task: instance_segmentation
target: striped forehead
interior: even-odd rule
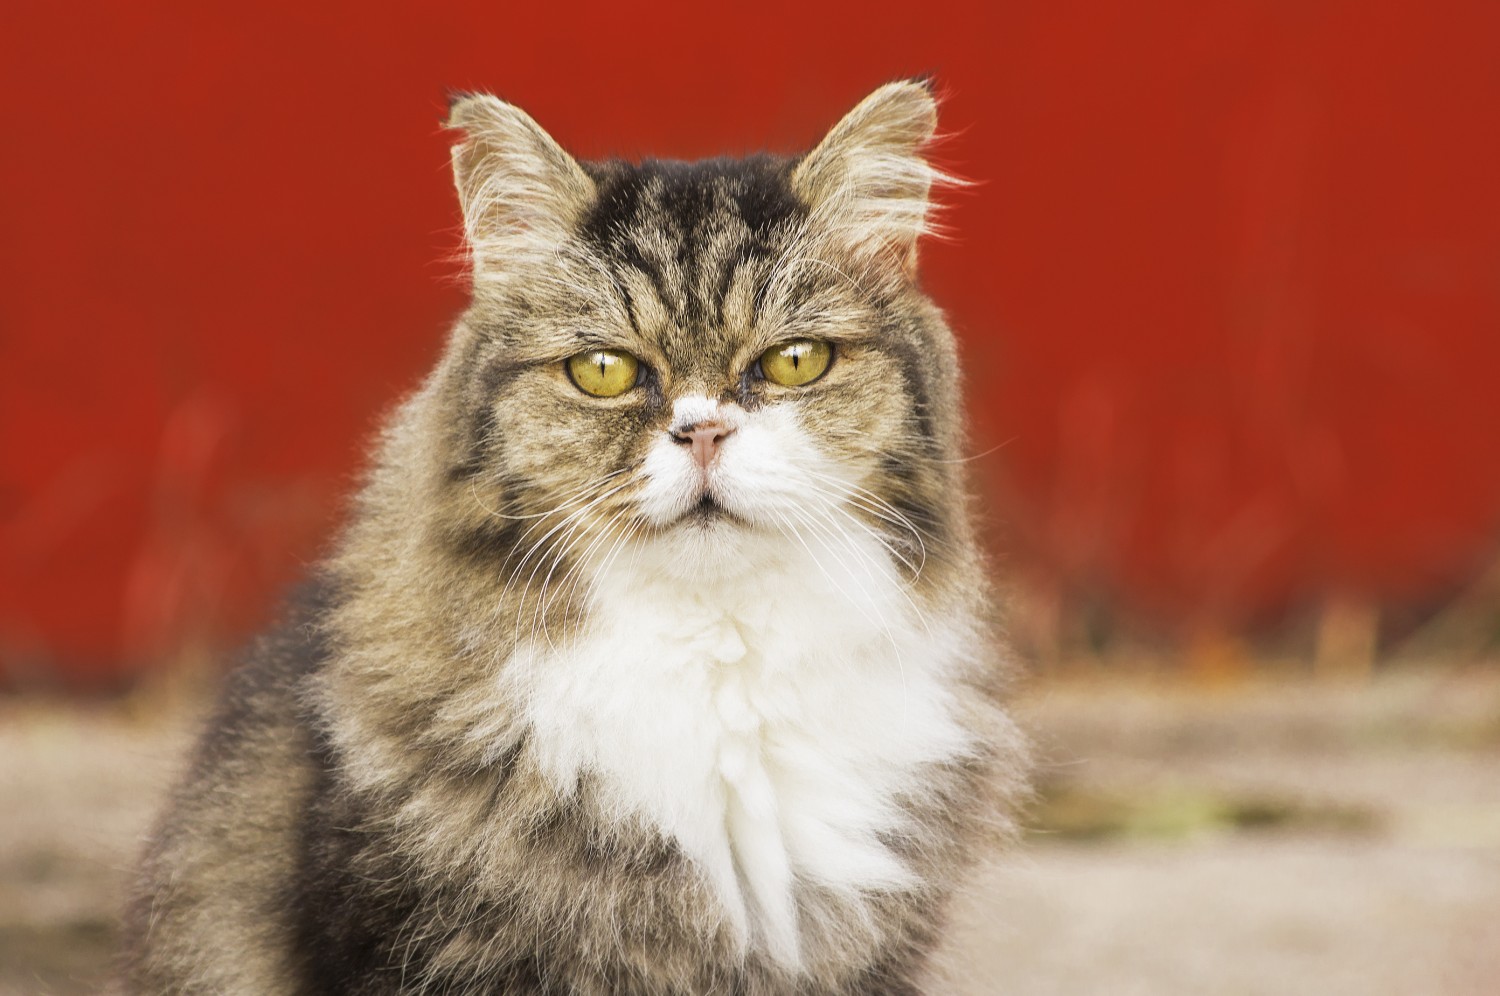
[[[608,163],[590,166],[600,193],[580,232],[614,276],[641,331],[659,338],[665,352],[702,351],[710,340],[737,331],[726,327],[726,302],[773,261],[806,211],[787,185],[789,161],[767,157],[687,163],[650,161],[640,164]]]

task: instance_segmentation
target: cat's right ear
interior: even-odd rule
[[[465,131],[465,138],[451,149],[454,177],[476,272],[504,272],[522,255],[549,255],[567,237],[595,195],[595,184],[574,159],[525,112],[490,95],[460,95],[451,102],[446,127]]]

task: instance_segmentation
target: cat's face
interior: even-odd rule
[[[906,83],[884,99],[893,106],[858,109],[817,151],[799,162],[767,158],[681,163],[576,165],[515,109],[481,97],[459,104],[458,123],[483,137],[460,146],[455,155],[476,261],[475,301],[463,324],[464,434],[454,472],[480,505],[505,521],[516,548],[533,544],[555,559],[599,559],[635,539],[666,546],[682,568],[720,570],[766,536],[803,544],[840,531],[866,530],[884,537],[892,556],[914,566],[936,511],[953,429],[939,425],[954,390],[950,335],[912,283],[913,246],[923,221],[931,172],[915,153],[931,129],[931,98],[918,85]],[[524,191],[525,206],[505,208],[509,188]],[[523,161],[514,150],[538,142]]]

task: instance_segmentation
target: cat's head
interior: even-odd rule
[[[930,227],[929,191],[943,178],[923,156],[937,121],[933,96],[922,82],[898,82],[877,89],[802,158],[757,157],[696,162],[578,163],[521,110],[490,96],[467,96],[454,103],[449,124],[465,133],[452,155],[473,270],[473,299],[444,362],[454,433],[446,468],[471,549],[495,549],[514,561],[532,545],[557,563],[607,555],[625,540],[654,544],[687,572],[721,570],[753,548],[860,528],[876,535],[907,572],[963,518],[954,470],[958,423],[952,336],[916,282],[917,242]]]

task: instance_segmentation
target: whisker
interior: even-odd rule
[[[595,581],[605,575],[610,569],[623,548],[641,529],[642,523],[638,520],[630,520],[623,531],[615,535],[610,551],[605,556],[594,574]],[[585,606],[583,599],[575,599],[574,604],[574,618],[579,629],[583,626]],[[584,579],[581,571],[572,582],[575,591]]]
[[[591,499],[583,506],[572,511],[533,543],[511,573],[499,598],[502,603],[519,577],[520,573],[531,558],[548,540],[560,530],[574,522],[598,504],[628,486],[628,482],[617,486]],[[528,579],[528,585],[535,572],[536,568]]]
[[[912,580],[920,573],[920,568],[915,568],[895,551],[881,535],[842,507],[835,505],[827,509],[807,508],[806,511],[823,516],[833,531],[838,529],[837,521],[832,518],[832,512],[838,512],[863,531],[914,572]],[[932,633],[925,614],[905,584],[897,588],[928,634]],[[851,551],[868,562],[870,558],[870,554],[849,543]]]
[[[830,572],[809,546],[795,525],[790,525],[791,534],[807,553],[819,570],[834,588],[870,623],[877,628],[882,628],[880,621],[871,617],[864,602],[851,596],[848,592]],[[797,518],[805,525],[815,525],[799,515],[795,507],[783,510]],[[779,518],[783,518],[783,511],[773,511],[773,515]],[[840,560],[840,566],[847,566]]]
[[[557,589],[549,592],[548,589],[551,573],[543,584],[543,596],[545,600],[541,607],[543,631],[546,636],[547,617],[550,606],[557,597],[563,598],[565,624],[568,615],[567,605],[572,592],[576,589],[578,580],[582,575],[585,567],[593,553],[601,544],[612,538],[615,524],[630,511],[629,506],[618,508],[592,539],[580,555],[575,559],[558,583]],[[566,636],[567,628],[564,624],[563,635]]]
[[[553,514],[582,499],[589,491],[626,471],[623,469],[614,471],[583,486],[571,497],[555,507],[536,513],[515,515],[500,512],[485,505],[477,492],[477,483],[471,483],[470,492],[475,501],[493,518],[516,521],[540,519]]]
[[[852,603],[864,618],[883,633],[892,650],[902,682],[903,696],[903,723],[909,715],[909,683],[902,648],[885,619],[873,620],[863,606],[857,603]],[[816,523],[807,518],[807,510],[792,507],[788,511],[802,520],[806,524],[813,527],[814,536],[834,558],[839,565],[847,570],[848,564],[837,552],[829,547],[822,539],[822,531],[816,529]],[[847,547],[857,556],[861,556],[868,573],[870,564],[868,557],[847,541],[848,537],[835,527],[831,533],[845,538]],[[809,554],[822,570],[821,561],[808,549]],[[860,585],[861,593],[870,602],[869,593]],[[830,581],[843,593],[843,588],[830,577]],[[849,597],[845,591],[845,598]],[[875,577],[870,574],[871,580]],[[803,547],[807,549],[805,542]]]
[[[809,476],[843,490],[846,495],[845,500],[863,507],[872,514],[902,528],[910,533],[920,549],[921,560],[924,566],[928,555],[926,543],[929,538],[939,543],[938,538],[921,528],[905,514],[875,493],[858,485],[804,467],[802,471]]]
[[[945,464],[962,464],[979,460],[994,454],[1017,440],[1019,436],[1012,437],[981,452],[963,457],[951,459],[943,459],[931,458],[933,462]]]
[[[843,506],[848,502],[882,521],[899,526],[909,533],[904,524],[861,503],[854,497],[838,494],[809,482],[808,489],[828,499],[831,507],[844,515],[879,542],[904,566],[913,573],[911,580],[915,581],[926,565],[926,551],[919,535],[913,534],[916,549],[920,552],[920,561],[915,565],[897,549],[895,538],[872,528]]]
[[[600,502],[596,501],[569,517],[571,522],[549,557],[539,558],[528,577],[526,584],[529,589],[541,567],[543,559],[549,560],[549,566],[539,589],[533,592],[534,605],[530,638],[534,643],[537,633],[539,618],[543,636],[547,636],[550,647],[552,642],[546,628],[545,611],[551,579],[556,569],[586,535],[584,514]],[[606,493],[599,500],[609,497]]]

